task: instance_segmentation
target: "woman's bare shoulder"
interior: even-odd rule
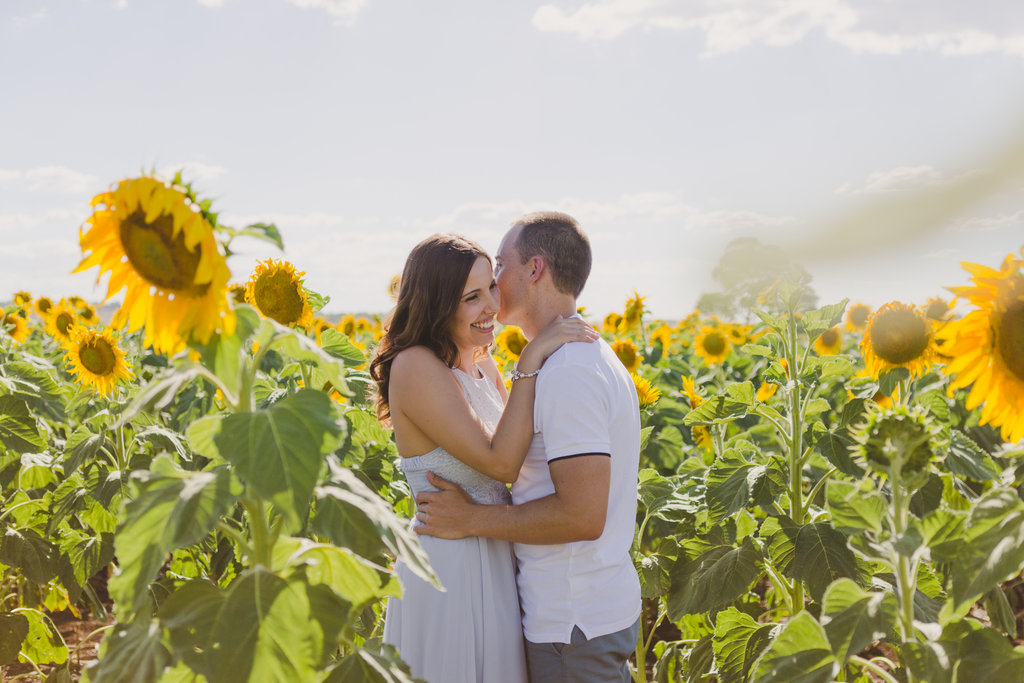
[[[435,353],[430,349],[424,346],[413,346],[402,350],[392,360],[392,376],[398,374],[417,373],[427,371],[435,371],[445,366]]]

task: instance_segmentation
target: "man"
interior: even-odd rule
[[[513,506],[476,505],[455,485],[430,474],[430,480],[440,491],[420,494],[417,532],[447,538],[482,536],[514,541],[519,570],[518,581],[529,673],[533,683],[553,681],[630,681],[628,658],[636,647],[641,607],[639,581],[630,556],[635,524],[640,438],[640,419],[635,387],[629,375],[608,344],[568,343],[549,357],[535,379],[513,375],[513,381],[536,381],[533,441],[512,492]],[[496,279],[501,298],[500,323],[519,325],[529,339],[558,316],[576,315],[577,300],[591,269],[590,243],[574,219],[562,213],[545,212],[526,215],[516,222],[502,240],[496,259]]]

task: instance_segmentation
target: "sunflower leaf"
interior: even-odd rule
[[[761,683],[826,683],[833,680],[840,667],[833,654],[824,628],[805,610],[790,620],[753,666],[753,679]]]
[[[6,448],[20,454],[41,451],[45,449],[46,443],[39,431],[36,419],[30,412],[26,403],[14,396],[4,394],[0,399],[0,440]]]
[[[303,289],[306,295],[312,313],[316,313],[323,309],[330,301],[332,297],[323,295],[303,286]]]
[[[284,249],[282,238],[278,229],[274,223],[253,223],[240,230],[231,230],[232,236],[247,236],[256,238],[273,244],[283,251]]]
[[[949,471],[960,476],[979,482],[995,479],[1000,476],[1000,470],[991,457],[967,435],[958,430],[953,430],[951,440],[945,459],[945,464]]]
[[[365,363],[366,357],[362,350],[355,346],[347,336],[336,330],[332,329],[326,329],[321,335],[321,348],[333,357],[342,359],[348,367]]]
[[[798,322],[799,327],[805,332],[810,340],[814,340],[824,332],[833,327],[841,321],[849,299],[847,298],[838,303],[824,306],[818,309],[806,313]]]

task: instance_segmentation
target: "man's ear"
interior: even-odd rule
[[[546,269],[546,264],[541,256],[535,256],[530,259],[531,274],[529,279],[531,283],[537,282],[545,271]]]

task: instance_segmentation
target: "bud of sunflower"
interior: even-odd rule
[[[938,431],[925,409],[920,407],[910,408],[900,405],[888,410],[874,408],[870,409],[867,420],[852,430],[851,435],[856,444],[853,448],[854,454],[865,459],[869,467],[877,472],[886,474],[903,485],[907,489],[918,489],[927,481],[929,470],[928,465],[935,454],[931,443]]]

